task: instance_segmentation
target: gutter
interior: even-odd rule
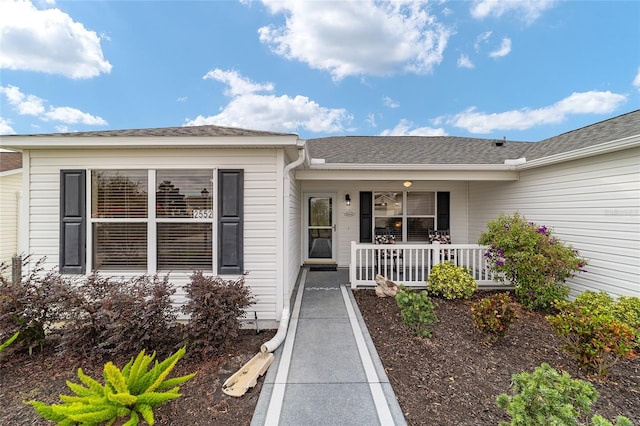
[[[303,140],[298,147],[298,158],[293,162],[289,164],[284,168],[283,177],[283,202],[285,209],[283,232],[283,244],[284,248],[283,265],[283,274],[288,277],[286,265],[284,259],[288,259],[286,255],[289,250],[289,240],[287,232],[289,228],[289,215],[285,212],[289,205],[291,178],[291,171],[303,163],[306,158],[306,153]],[[271,339],[263,344],[260,349],[262,353],[269,353],[275,351],[285,339],[288,328],[290,313],[290,298],[287,294],[283,294],[283,308],[278,329],[275,336]],[[283,281],[282,286],[284,290],[285,283]]]

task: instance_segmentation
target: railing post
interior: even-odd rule
[[[440,263],[440,242],[436,241],[431,242],[432,248],[432,266],[436,266],[435,265]]]
[[[351,255],[349,269],[349,277],[352,289],[356,289],[356,273],[357,261],[356,254],[357,252],[356,247],[356,243],[355,241],[351,241]]]

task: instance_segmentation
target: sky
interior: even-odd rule
[[[27,134],[184,126],[209,124],[298,134],[303,139],[340,135],[384,135],[453,136],[538,141],[640,108],[640,1],[554,1],[550,0],[404,1],[241,0],[237,1],[120,1],[0,0],[0,134]]]

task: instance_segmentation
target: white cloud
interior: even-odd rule
[[[381,132],[379,136],[446,136],[445,130],[441,128],[421,127],[410,129],[415,124],[409,120],[405,119],[401,119],[399,123],[392,129],[386,129]]]
[[[374,113],[369,113],[367,116],[367,118],[365,120],[369,126],[373,127],[377,127],[376,117]]]
[[[475,66],[468,56],[464,54],[461,54],[459,58],[458,57],[457,66],[460,68],[464,68],[471,69],[475,68]]]
[[[547,10],[555,6],[556,0],[476,0],[471,7],[471,15],[477,19],[483,19],[489,16],[500,17],[505,14],[512,12],[514,16],[519,18],[530,24],[536,20]]]
[[[306,63],[312,68],[329,71],[335,80],[354,75],[387,75],[399,72],[422,74],[431,72],[435,66],[441,63],[447,42],[453,30],[436,21],[435,17],[429,14],[425,2],[407,0],[390,2],[373,0],[333,2],[288,0],[262,0],[273,14],[282,13],[286,18],[285,26],[278,27],[273,25],[263,27],[258,30],[261,41],[269,45],[276,54]]]
[[[640,91],[640,68],[639,66],[638,71],[632,83],[634,87]]]
[[[8,86],[0,86],[0,93],[5,95],[9,104],[12,106],[19,115],[29,115],[34,116],[44,121],[57,121],[70,124],[74,124],[79,123],[87,125],[104,125],[108,124],[103,118],[86,113],[71,107],[59,107],[51,106],[45,107],[46,100],[45,100],[34,95],[22,93],[18,87],[10,85]]]
[[[488,42],[492,34],[492,31],[487,31],[477,36],[474,45],[475,50],[478,52],[480,51],[482,45]]]
[[[10,126],[11,122],[11,121],[2,117],[0,117],[0,135],[5,135],[14,134],[16,133],[14,129]]]
[[[383,99],[385,106],[386,106],[390,108],[396,108],[400,107],[400,104],[389,97],[388,96],[384,96]]]
[[[54,8],[41,10],[36,8],[31,2],[22,0],[1,0],[0,5],[0,34],[2,34],[2,55],[0,55],[0,68],[6,69],[36,71],[63,75],[72,78],[89,78],[97,76],[101,73],[109,73],[112,67],[110,63],[104,59],[100,44],[101,40],[95,32],[86,29],[83,24],[74,21],[70,16],[58,9]]]
[[[508,38],[503,38],[501,44],[501,46],[496,50],[489,53],[489,57],[496,58],[503,57],[507,55],[511,52],[511,40]]]
[[[550,106],[534,109],[526,108],[498,113],[489,113],[477,112],[474,106],[465,111],[447,119],[447,123],[456,127],[462,128],[472,133],[486,134],[498,130],[523,130],[542,125],[558,123],[564,121],[568,115],[581,114],[602,114],[611,113],[627,100],[626,96],[606,91],[587,91],[589,92],[574,93]]]
[[[186,126],[211,124],[215,125],[273,131],[294,132],[302,129],[314,132],[341,132],[345,130],[345,125],[352,120],[352,116],[344,109],[334,109],[323,107],[306,97],[300,95],[292,97],[286,95],[276,96],[272,94],[262,94],[258,92],[270,92],[275,89],[272,83],[262,84],[255,83],[242,76],[236,71],[225,71],[217,69],[206,74],[205,78],[211,78],[221,82],[228,86],[225,93],[233,99],[217,114],[213,116],[199,116],[186,122]]]
[[[178,102],[183,103],[187,101],[188,99],[188,97],[184,96],[180,97],[179,97],[175,100]]]

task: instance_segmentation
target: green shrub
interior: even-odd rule
[[[395,297],[397,305],[401,310],[402,322],[418,335],[430,337],[432,333],[431,328],[431,324],[437,321],[437,317],[434,310],[433,302],[426,291],[409,291],[402,287]]]
[[[427,279],[427,288],[430,293],[435,295],[444,297],[446,299],[458,299],[460,298],[467,299],[471,297],[477,288],[477,284],[467,268],[457,266],[451,262],[443,262],[445,263],[436,264],[432,269]]]
[[[580,418],[590,412],[591,406],[598,398],[599,394],[591,383],[573,378],[566,372],[560,374],[548,364],[544,363],[531,373],[524,372],[512,376],[514,396],[503,394],[498,396],[496,402],[499,407],[505,409],[511,417],[511,423],[502,422],[501,425],[521,426],[548,425],[575,425]]]
[[[636,352],[640,352],[640,297],[628,296],[620,296],[617,301],[615,312],[616,317],[632,328],[635,332],[635,344]]]
[[[475,302],[471,306],[472,321],[475,327],[488,335],[490,340],[494,340],[500,337],[504,336],[509,326],[517,317],[515,304],[511,300],[509,293],[498,293]]]
[[[136,353],[145,348],[165,348],[174,347],[181,340],[176,331],[176,309],[172,306],[171,295],[176,291],[169,282],[168,275],[161,279],[156,275],[152,277],[145,275],[126,280],[102,276],[94,272],[86,280],[67,287],[68,296],[64,304],[64,309],[69,315],[62,332],[61,344],[65,350],[79,353],[85,356],[97,355],[110,357]]]
[[[48,420],[56,421],[60,425],[113,423],[118,418],[129,418],[125,425],[138,425],[141,416],[150,426],[155,422],[153,410],[165,402],[180,397],[179,386],[194,377],[196,373],[174,378],[166,379],[176,364],[185,355],[185,348],[183,347],[165,360],[148,369],[155,357],[155,353],[150,356],[144,354],[144,350],[139,353],[135,359],[131,359],[121,370],[109,361],[104,367],[104,385],[83,373],[82,368],[78,369],[78,377],[82,384],[67,381],[67,385],[76,396],[60,395],[62,403],[49,405],[35,400],[26,403],[32,405],[39,415]]]
[[[513,374],[512,379],[515,395],[500,394],[495,401],[499,407],[505,409],[511,417],[511,422],[500,422],[501,426],[544,426],[551,425],[566,426],[582,424],[591,409],[591,405],[597,400],[599,394],[593,385],[586,381],[574,379],[566,372],[560,373],[544,362],[531,373]],[[595,415],[590,423],[594,426],[612,425],[601,416]],[[616,426],[632,426],[630,421],[626,417],[618,416]]]
[[[496,278],[513,284],[518,301],[527,309],[538,310],[550,310],[556,300],[565,300],[570,289],[564,283],[567,278],[573,277],[576,273],[585,271],[586,260],[580,257],[577,251],[561,242],[547,226],[539,226],[516,213],[512,216],[501,215],[487,224],[488,231],[480,235],[479,244],[490,246],[486,255],[490,269],[496,274]]]
[[[186,326],[187,340],[194,353],[204,356],[208,354],[217,354],[228,344],[237,337],[240,326],[240,317],[244,314],[247,307],[254,303],[249,288],[244,285],[244,275],[236,280],[224,280],[219,277],[204,276],[201,270],[193,273],[190,282],[184,287],[190,299],[183,307],[183,312],[191,316]]]
[[[559,310],[558,314],[546,316],[556,332],[565,342],[564,349],[575,355],[578,363],[582,367],[596,372],[600,375],[606,375],[608,368],[623,358],[632,358],[636,356],[634,350],[636,330],[617,318],[615,302],[605,293],[583,292],[572,302],[558,302],[555,307]]]

